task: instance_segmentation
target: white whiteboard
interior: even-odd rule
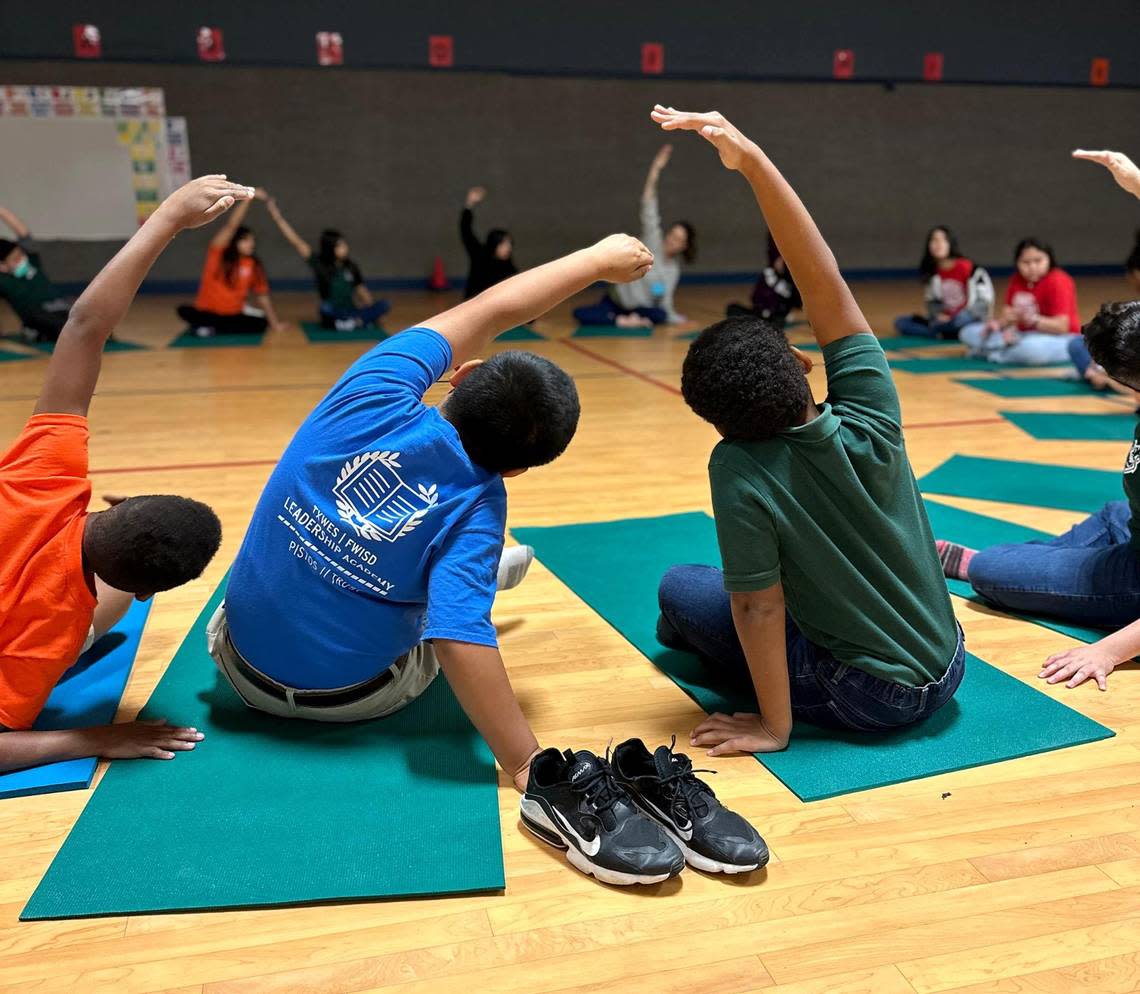
[[[16,213],[39,239],[128,239],[138,228],[130,149],[119,140],[115,119],[44,119],[0,117],[0,203]],[[7,231],[0,231],[0,237],[8,237]]]

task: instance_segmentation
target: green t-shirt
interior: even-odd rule
[[[1130,506],[1131,514],[1131,547],[1140,553],[1140,503],[1140,422],[1138,422],[1132,446],[1128,454],[1123,471],[1123,489]]]
[[[330,305],[336,311],[349,311],[355,308],[355,290],[363,281],[360,269],[350,260],[328,264],[323,262],[317,254],[313,253],[307,261],[317,280],[319,296],[323,302]]]
[[[45,303],[59,298],[61,294],[53,285],[42,268],[39,253],[29,250],[29,244],[21,239],[20,244],[27,254],[29,265],[27,270],[22,276],[18,277],[10,273],[0,273],[0,297],[6,301],[21,319],[27,319],[41,309]]]
[[[815,419],[762,442],[722,441],[713,451],[709,468],[713,503],[727,591],[761,591],[781,581],[788,610],[805,636],[843,662],[885,680],[916,687],[943,677],[957,649],[957,626],[926,511],[905,451],[898,397],[884,353],[874,336],[864,332],[835,341],[823,349],[829,394]]]

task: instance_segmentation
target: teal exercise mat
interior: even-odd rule
[[[116,715],[122,694],[134,662],[151,604],[149,600],[144,602],[135,601],[117,625],[80,657],[55,686],[33,727],[40,731],[83,728],[111,723]],[[98,766],[96,757],[85,757],[0,774],[0,799],[72,790],[87,789]]]
[[[45,354],[50,354],[54,352],[56,345],[56,341],[27,342],[18,336],[4,336],[4,340],[15,344],[19,344]],[[148,350],[147,346],[111,338],[105,344],[103,350],[106,353],[136,351]]]
[[[948,357],[910,358],[903,359],[889,358],[889,365],[892,369],[917,375],[956,373],[960,372],[997,373],[999,368],[983,359],[972,358],[963,356]]]
[[[545,341],[544,336],[536,332],[526,325],[520,325],[503,332],[496,336],[495,341],[500,342],[531,341]]]
[[[1090,513],[1100,509],[1105,503],[1123,498],[1120,472],[955,455],[919,480],[922,491],[928,493]]]
[[[248,709],[219,674],[205,649],[205,626],[224,593],[220,586],[201,613],[140,716],[162,717],[203,730],[206,740],[168,763],[140,760],[113,762],[20,917],[29,920],[280,905],[492,890],[504,888],[496,770],[491,753],[468,721],[441,675],[417,701],[388,718],[367,723],[331,724],[274,718]]]
[[[797,723],[787,751],[755,757],[803,801],[811,801],[1107,738],[1114,732],[970,655],[963,682],[953,700],[927,720],[907,729],[882,734],[845,733]],[[660,517],[563,526],[511,529],[517,541],[534,546],[537,558],[706,711],[756,711],[756,702],[747,673],[730,674],[708,667],[693,655],[660,647],[655,638],[658,581],[670,566],[680,563],[720,564],[713,520],[701,512]]]
[[[1050,540],[1054,535],[992,517],[971,512],[936,502],[926,498],[925,503],[934,536],[977,550],[997,545]],[[1098,641],[1106,635],[1106,631],[1090,627],[1070,624],[1045,617],[1009,612],[1002,608],[1002,612],[1087,643]],[[947,579],[947,586],[952,593],[976,603],[986,603],[975,592],[969,582],[955,579]]]
[[[1022,412],[1000,411],[1003,417],[1035,439],[1046,440],[1110,441],[1123,442],[1131,440],[1137,428],[1137,415],[1133,413],[1101,413],[1087,414],[1060,412]]]
[[[194,348],[252,347],[261,345],[264,337],[264,333],[223,334],[206,337],[197,337],[192,330],[187,329],[167,346],[175,349]]]
[[[0,348],[0,362],[9,362],[27,360],[37,357],[24,353],[19,353],[6,349]]]
[[[1071,380],[1053,376],[1029,376],[1016,378],[1003,377],[993,378],[957,378],[954,382],[1003,398],[1033,398],[1094,395],[1098,393],[1085,380]]]
[[[325,328],[317,322],[301,322],[301,328],[308,341],[315,344],[334,342],[378,342],[388,337],[388,332],[379,326],[358,328],[346,331]]]
[[[642,338],[651,337],[655,331],[654,327],[619,327],[611,325],[581,325],[572,333],[571,337],[605,337],[628,338]]]
[[[905,349],[920,349],[934,347],[940,347],[945,348],[959,345],[955,340],[923,337],[924,336],[890,336],[877,339],[884,351],[895,351]],[[820,347],[815,343],[796,345],[802,351],[820,351]]]

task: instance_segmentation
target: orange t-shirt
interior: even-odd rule
[[[0,724],[17,731],[30,728],[60,677],[76,662],[92,623],[97,600],[83,569],[82,541],[92,487],[88,477],[88,425],[86,417],[67,414],[40,414],[32,417],[10,449],[0,457]]]
[[[223,248],[211,246],[208,250],[195,303],[197,309],[223,315],[239,315],[250,293],[267,295],[269,287],[262,268],[256,260],[248,256],[239,256],[234,269],[233,282],[226,282],[222,264]]]

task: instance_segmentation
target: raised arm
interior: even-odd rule
[[[458,365],[478,355],[500,332],[536,319],[557,304],[599,280],[614,282],[630,282],[643,276],[652,265],[653,257],[641,242],[627,235],[612,235],[592,246],[519,274],[493,286],[477,296],[423,323],[445,337],[451,345],[454,363]]]
[[[487,196],[484,187],[477,186],[470,189],[466,196],[465,205],[460,217],[460,234],[465,249],[470,257],[474,258],[483,251],[483,246],[474,231],[474,220],[473,209]]]
[[[1117,183],[1129,193],[1140,198],[1140,168],[1125,154],[1109,150],[1093,151],[1078,149],[1072,152],[1072,158],[1095,162],[1107,168]]]
[[[236,207],[211,240],[210,245],[216,248],[225,248],[232,240],[234,235],[243,222],[254,199],[268,200],[268,196],[265,190],[260,188],[247,188],[253,190],[252,196],[238,201]]]
[[[274,198],[268,197],[266,202],[267,210],[282,234],[304,260],[308,260],[312,254],[311,246],[300,237],[295,230],[286,220],[280,210]]]
[[[840,272],[834,256],[799,197],[760,148],[741,133],[718,112],[700,113],[685,112],[657,105],[650,115],[665,130],[695,131],[716,147],[725,168],[741,172],[749,182],[773,237],[777,244],[803,300],[803,307],[818,342],[822,346],[855,333],[869,331],[869,326]]]
[[[656,199],[658,183],[661,173],[670,160],[673,148],[672,144],[665,144],[657,152],[651,164],[643,189],[641,198],[643,202]]]
[[[0,220],[16,235],[17,239],[23,239],[29,237],[30,233],[30,229],[15,213],[0,205]]]
[[[102,350],[107,340],[128,309],[142,281],[160,254],[179,231],[203,225],[223,214],[239,201],[246,205],[253,192],[251,188],[229,182],[223,175],[201,177],[182,187],[168,198],[92,281],[73,306],[50,361],[44,385],[34,413],[68,413],[86,415],[101,367]]]

